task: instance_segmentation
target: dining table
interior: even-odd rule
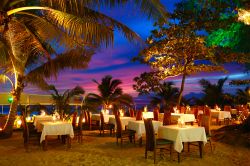
[[[50,115],[36,115],[38,116],[34,116],[34,120],[33,124],[38,131],[41,131],[41,125],[40,127],[41,122],[44,122],[53,121],[53,117]]]
[[[211,113],[211,117],[218,118],[219,120],[223,120],[229,118],[227,119],[231,119],[231,113],[228,111],[219,111],[215,109],[210,109]]]
[[[116,117],[114,115],[104,114],[103,115],[105,124],[106,123],[110,122],[109,121],[109,118],[112,117]],[[92,114],[92,121],[101,121],[100,117],[100,113],[98,114]]]
[[[72,123],[63,121],[52,121],[48,122],[41,122],[42,130],[41,136],[40,139],[40,143],[43,143],[43,146],[44,150],[48,150],[47,149],[48,136],[67,136],[67,147],[70,148],[71,146],[71,137],[72,139],[74,137],[74,133]]]
[[[145,121],[142,120],[138,121],[129,121],[127,127],[127,129],[136,131],[136,135],[138,142],[139,140],[139,145],[142,145],[142,137],[146,132],[144,122]],[[157,134],[158,130],[158,127],[163,125],[162,122],[158,121],[152,120],[153,128],[154,126],[154,130]]]
[[[136,121],[136,118],[134,117],[123,117],[121,116],[120,118],[122,126],[122,128],[124,131],[127,125],[128,125],[129,121]],[[115,125],[115,130],[117,128],[116,125],[116,121],[115,117],[109,117],[109,124],[111,124]]]
[[[165,126],[159,126],[158,129],[158,138],[160,138],[170,140],[174,142],[174,150],[178,152],[178,160],[180,163],[180,153],[182,152],[183,148],[183,143],[186,142],[198,142],[199,144],[200,157],[202,158],[202,143],[204,146],[207,142],[207,139],[205,129],[204,127],[199,126],[185,125],[181,127],[178,125],[169,125]]]
[[[193,114],[175,113],[171,113],[171,123],[177,123],[179,118],[181,119],[186,123],[192,122],[191,123],[195,122],[195,115]],[[164,113],[160,113],[159,118],[160,121],[164,121],[163,120]]]

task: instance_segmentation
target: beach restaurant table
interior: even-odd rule
[[[136,118],[134,117],[120,117],[121,123],[122,125],[122,129],[125,130],[125,126],[127,126],[130,120],[131,121],[136,121]],[[116,121],[115,117],[110,117],[109,119],[109,123],[112,124],[114,124],[115,125],[115,129],[116,129]]]
[[[38,115],[39,116],[34,116],[34,125],[36,129],[41,131],[40,122],[53,121],[53,117],[51,116],[46,116],[48,115],[44,116]]]
[[[145,135],[145,128],[144,121],[142,120],[140,121],[129,121],[127,127],[128,129],[136,131],[136,133],[139,140],[141,138],[144,133]],[[158,127],[161,126],[162,126],[162,122],[158,121],[154,121],[153,119],[152,124],[153,122],[154,131],[157,132],[158,132]]]
[[[218,120],[223,120],[227,118],[231,119],[231,113],[228,111],[218,111],[214,109],[210,109],[211,113],[211,116],[220,119]]]
[[[72,138],[74,137],[74,133],[73,128],[71,123],[62,121],[57,121],[53,122],[53,121],[51,122],[41,122],[42,128],[42,132],[40,140],[40,142],[41,144],[44,140],[44,144],[45,150],[47,147],[47,136],[54,135],[65,135],[69,136],[67,138],[68,147],[70,147],[70,138]]]
[[[148,118],[154,119],[154,116],[153,112],[142,112],[142,116],[145,118],[150,119]]]
[[[107,123],[109,122],[109,118],[111,117],[115,117],[113,116],[115,115],[103,114],[104,118],[104,122]],[[100,121],[100,114],[92,114],[92,120],[96,121]]]
[[[194,114],[187,114],[175,113],[171,113],[171,121],[176,122],[177,122],[179,118],[184,119],[182,120],[186,123],[187,122],[193,122],[195,121],[195,117]],[[163,119],[164,113],[160,113],[160,114],[159,118],[161,122]]]
[[[158,131],[158,138],[161,138],[170,140],[174,142],[174,148],[178,153],[178,162],[179,160],[179,155],[183,149],[183,142],[199,142],[200,148],[200,156],[202,159],[202,148],[201,144],[203,141],[203,144],[207,143],[207,140],[205,131],[204,127],[193,126],[187,125],[186,126],[182,128],[177,125],[168,125],[166,126],[159,126]]]

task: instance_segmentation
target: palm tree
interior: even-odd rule
[[[161,105],[162,109],[167,109],[172,105],[176,104],[177,102],[178,97],[179,93],[179,89],[175,87],[173,87],[174,83],[172,82],[164,82],[164,83],[159,85],[158,90],[152,98],[151,101],[151,105],[155,106],[157,105]]]
[[[108,75],[103,78],[102,79],[101,83],[95,80],[93,80],[98,86],[98,90],[99,94],[90,93],[87,97],[89,101],[90,101],[94,102],[98,104],[98,106],[102,106],[104,109],[108,109],[111,105],[114,109],[116,109],[123,105],[129,106],[129,107],[133,105],[133,100],[132,96],[128,95],[129,94],[124,94],[122,90],[119,86],[122,84],[121,80],[117,79],[113,79],[112,81],[112,76]]]
[[[236,99],[238,104],[248,104],[246,103],[250,102],[250,87],[246,87],[245,90],[239,89],[237,89],[236,95]]]
[[[221,79],[218,80],[217,84],[213,84],[209,81],[204,79],[201,79],[199,82],[203,89],[202,92],[203,90],[204,95],[202,99],[204,103],[210,105],[210,106],[214,106],[216,104],[220,105],[224,105],[224,95],[225,97],[223,90],[224,83],[226,82],[227,78],[226,76],[225,78]]]
[[[108,0],[95,0],[91,1],[87,0],[25,0],[0,0],[0,69],[6,74],[11,75],[14,81],[11,93],[13,97],[13,101],[10,107],[9,116],[2,133],[4,137],[8,137],[12,135],[13,126],[15,118],[18,103],[22,92],[24,88],[28,83],[36,85],[40,87],[47,87],[45,80],[53,76],[56,77],[59,71],[68,68],[77,69],[82,68],[86,68],[91,57],[94,53],[93,49],[102,45],[110,46],[114,40],[114,29],[120,30],[129,41],[138,41],[139,37],[126,26],[99,12],[93,9],[100,6],[110,7],[123,4],[129,0],[118,1]],[[164,8],[158,1],[152,0],[140,0],[135,2],[142,10],[142,12],[155,16],[159,15]]]
[[[79,86],[77,86],[71,90],[69,89],[65,91],[61,94],[58,91],[54,85],[50,85],[49,90],[53,92],[51,95],[53,100],[56,107],[56,109],[60,116],[60,119],[66,118],[65,119],[69,118],[72,113],[70,111],[70,107],[69,103],[71,98],[78,95],[82,95],[84,94],[84,90]]]

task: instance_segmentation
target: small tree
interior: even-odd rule
[[[148,64],[152,67],[153,72],[159,80],[163,80],[171,77],[182,76],[182,79],[180,91],[178,99],[178,105],[180,103],[184,89],[184,86],[186,77],[192,74],[200,72],[209,72],[219,70],[223,70],[223,67],[215,64],[215,56],[213,47],[206,47],[203,36],[199,35],[195,32],[195,28],[190,20],[189,24],[182,20],[179,20],[178,24],[171,23],[167,23],[160,21],[155,24],[157,28],[156,30],[152,31],[152,35],[147,39],[148,47],[142,50],[136,59]]]
[[[77,86],[71,90],[69,89],[65,91],[61,94],[58,91],[54,85],[50,85],[49,88],[49,90],[53,92],[51,95],[53,100],[56,107],[56,109],[60,116],[60,119],[66,118],[65,119],[69,118],[71,114],[70,110],[70,106],[69,103],[71,98],[77,95],[82,95],[84,94],[84,90],[79,86]]]

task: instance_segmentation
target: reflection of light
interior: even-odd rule
[[[238,12],[238,16],[239,14],[238,20],[244,22],[245,24],[250,25],[250,12],[246,10],[242,9],[239,9]]]
[[[29,116],[27,118],[26,116],[26,121],[29,122],[33,119]]]
[[[0,128],[0,132],[1,131],[4,129]]]

